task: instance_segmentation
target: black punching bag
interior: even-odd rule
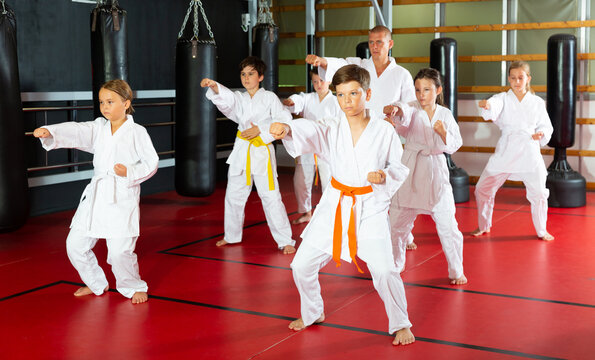
[[[586,180],[580,173],[573,171],[566,159],[566,149],[574,144],[576,120],[575,115],[576,111],[577,81],[577,48],[575,36],[568,34],[555,34],[548,39],[547,60],[547,110],[554,129],[551,139],[548,145],[555,148],[554,160],[548,169],[548,174],[546,185],[550,192],[548,203],[552,207],[577,207],[586,205]]]
[[[128,80],[127,28],[126,11],[119,7],[117,0],[101,0],[98,5],[92,10],[90,18],[91,26],[91,51],[92,73],[92,82],[94,106],[94,116],[97,117],[101,116],[98,101],[98,92],[102,85],[107,81],[117,79]]]
[[[265,89],[277,93],[278,91],[279,78],[278,59],[278,41],[279,39],[278,26],[266,23],[260,23],[253,27],[253,34],[252,55],[260,58],[266,65],[266,69],[261,86]]]
[[[208,40],[198,40],[198,32],[195,36],[185,30],[187,24],[184,24],[176,45],[176,116],[175,139],[175,187],[178,194],[185,196],[199,197],[211,195],[215,190],[216,170],[216,109],[212,102],[206,98],[207,88],[201,88],[200,83],[203,78],[216,79],[216,47],[214,39]]]
[[[430,67],[439,71],[443,79],[443,84],[444,106],[450,109],[455,119],[458,120],[457,103],[457,65],[458,61],[457,56],[457,45],[456,40],[449,38],[439,38],[431,41],[430,48]],[[465,202],[469,201],[469,176],[465,170],[456,166],[450,154],[445,154],[450,174],[450,181],[453,191],[455,203]]]
[[[28,187],[24,151],[25,134],[23,124],[23,116],[20,92],[18,62],[17,58],[16,27],[15,14],[3,1],[0,6],[0,136],[0,231],[2,232],[14,230],[24,224],[28,215]]]
[[[368,42],[361,42],[357,44],[356,49],[356,57],[363,59],[371,58],[370,57],[370,52]]]

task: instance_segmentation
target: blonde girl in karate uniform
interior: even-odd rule
[[[307,94],[303,93],[291,95],[288,99],[283,100],[283,103],[290,112],[297,114],[303,118],[318,121],[324,123],[336,120],[342,113],[336,98],[329,89],[330,82],[323,81],[318,74],[318,69],[315,67],[310,70],[311,81],[315,92]],[[319,181],[323,192],[324,192],[330,180],[330,171],[329,166],[325,161],[320,159],[314,154],[305,154],[296,158],[296,163],[293,181],[295,194],[298,205],[298,213],[301,215],[291,223],[298,224],[310,221],[312,214],[312,203],[311,199],[312,189],[315,180],[316,170],[318,170],[320,177]]]
[[[395,255],[396,267],[402,271],[405,264],[405,254],[409,236],[418,214],[429,214],[435,222],[438,234],[448,265],[448,274],[451,284],[460,285],[468,283],[463,271],[463,235],[459,230],[455,215],[456,210],[452,188],[449,181],[449,174],[444,153],[452,154],[463,144],[458,126],[450,110],[443,106],[442,84],[440,74],[436,69],[426,68],[419,71],[414,80],[417,101],[387,106],[384,110],[394,125],[398,133],[406,139],[402,161],[410,169],[410,175],[392,200],[390,211],[391,233]]]
[[[99,238],[105,238],[108,250],[107,264],[111,264],[116,281],[116,289],[135,304],[147,302],[148,284],[140,278],[137,257],[134,252],[139,233],[139,212],[140,184],[154,175],[157,170],[159,159],[145,128],[135,123],[131,114],[134,110],[131,104],[133,95],[129,85],[124,80],[112,80],[104,84],[99,91],[100,112],[104,115],[92,121],[79,123],[73,122],[50,125],[35,129],[34,136],[40,139],[43,146],[46,150],[61,148],[74,148],[94,154],[93,161],[94,175],[82,194],[80,203],[70,225],[70,230],[66,243],[68,257],[86,286],[79,288],[74,294],[75,296],[100,295],[109,289],[108,282],[92,250]]]
[[[492,219],[495,195],[497,191],[507,179],[522,181],[526,188],[526,196],[530,203],[533,223],[538,237],[548,242],[555,239],[546,229],[549,191],[546,186],[547,171],[539,148],[545,146],[550,140],[553,130],[544,101],[533,93],[530,87],[530,67],[525,61],[512,62],[509,68],[508,77],[511,89],[493,96],[487,100],[480,101],[481,115],[485,120],[492,120],[500,129],[502,134],[497,144],[495,152],[490,158],[475,188],[475,194],[478,212],[478,228],[471,233],[474,237],[490,232],[492,225]]]

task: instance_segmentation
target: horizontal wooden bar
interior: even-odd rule
[[[495,149],[494,147],[467,146],[462,146],[458,150],[458,152],[484,153],[494,153]],[[567,149],[566,154],[569,156],[591,157],[595,157],[595,150],[579,150]],[[541,149],[541,155],[554,155],[554,149],[550,148]]]
[[[305,65],[305,59],[280,59],[279,61],[279,65]]]
[[[322,4],[315,4],[315,10],[334,9],[357,8],[365,7],[369,7],[373,6],[371,1],[353,1],[349,2],[334,3]],[[474,2],[490,1],[492,0],[393,0],[393,5],[411,5],[426,4],[449,3]],[[280,12],[305,11],[305,5],[287,5],[285,6],[275,6],[271,7],[271,11]],[[379,0],[379,5],[382,5],[383,1]]]
[[[480,116],[458,116],[457,122],[487,122]],[[595,124],[595,118],[576,118],[576,124],[579,125],[591,125]],[[487,120],[488,122],[491,120]]]

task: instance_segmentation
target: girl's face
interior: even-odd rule
[[[241,71],[241,81],[244,88],[250,92],[258,90],[260,82],[264,80],[264,75],[259,75],[257,71],[251,66],[245,66]]]
[[[416,97],[422,107],[433,106],[436,102],[437,97],[442,91],[442,87],[437,88],[432,80],[424,78],[420,78],[415,81],[415,89]]]
[[[101,88],[99,92],[99,100],[100,110],[104,117],[110,121],[118,121],[126,118],[126,110],[130,107],[131,101],[129,100],[125,100],[119,95],[115,92],[104,88]]]
[[[324,82],[317,74],[313,74],[311,77],[311,81],[314,89],[318,94],[322,94],[323,95],[327,93],[329,89],[330,82]]]
[[[523,94],[527,91],[527,86],[532,78],[521,68],[516,68],[509,71],[508,80],[513,91],[513,92]]]

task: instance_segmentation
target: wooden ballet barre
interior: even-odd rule
[[[373,6],[371,1],[354,1],[348,2],[322,4],[315,4],[315,10],[337,9],[371,7]],[[409,5],[426,4],[449,3],[476,2],[489,1],[491,0],[393,0],[393,5]],[[287,5],[285,6],[274,6],[270,8],[274,12],[282,12],[305,11],[305,5]],[[379,0],[379,4],[381,7],[384,1]]]
[[[494,153],[495,149],[494,147],[469,146],[468,146],[461,146],[456,152],[477,153]],[[595,150],[581,150],[567,149],[566,152],[568,156],[591,157],[595,157]],[[551,148],[541,149],[541,155],[554,155],[555,149]]]
[[[478,122],[480,123],[485,122],[491,122],[491,120],[485,120],[480,116],[458,116],[457,122]],[[576,124],[579,125],[591,125],[595,124],[595,118],[576,118]]]

